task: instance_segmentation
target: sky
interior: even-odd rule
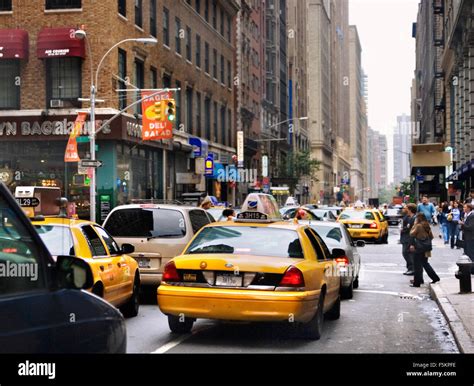
[[[350,23],[357,26],[362,48],[362,65],[368,77],[369,105],[369,124],[371,128],[387,135],[389,151],[388,156],[388,171],[389,181],[393,181],[393,129],[396,125],[396,117],[405,113],[410,116],[411,94],[410,90],[415,68],[415,40],[412,36],[412,23],[416,21],[419,0],[349,0],[350,8]]]

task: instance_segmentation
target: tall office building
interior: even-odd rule
[[[393,138],[393,149],[394,183],[399,184],[410,179],[410,162],[412,138],[411,137],[411,117],[405,114],[397,117],[397,125],[395,128]]]

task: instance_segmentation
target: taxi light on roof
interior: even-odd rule
[[[304,277],[301,271],[297,268],[293,266],[291,266],[285,273],[279,285],[279,287],[304,287],[305,283],[304,282]]]
[[[250,193],[247,197],[237,218],[236,222],[267,222],[280,221],[282,220],[277,203],[274,197],[270,195],[259,193]]]

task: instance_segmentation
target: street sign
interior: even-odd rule
[[[417,181],[420,182],[424,182],[424,176],[422,175],[417,175],[416,178]]]
[[[87,136],[78,136],[76,139],[77,143],[88,143],[90,142],[90,138]]]
[[[214,155],[213,153],[209,153],[205,160],[205,175],[208,176],[212,176],[214,172]]]
[[[237,153],[238,167],[243,169],[244,165],[244,132],[242,131],[238,131],[237,134]]]
[[[268,177],[268,173],[269,159],[267,155],[263,155],[265,156],[262,156],[262,176],[264,177]]]
[[[98,160],[96,160],[84,159],[80,161],[79,166],[79,167],[86,168],[97,168],[102,167],[103,163],[102,161]]]

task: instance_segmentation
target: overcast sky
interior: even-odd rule
[[[419,0],[350,0],[350,24],[357,25],[362,47],[362,62],[364,70],[368,76],[369,94],[369,126],[372,128],[388,135],[389,147],[389,182],[393,177],[392,129],[396,126],[396,117],[405,113],[410,116],[410,90],[415,68],[415,41],[412,37],[412,23],[416,21]]]

